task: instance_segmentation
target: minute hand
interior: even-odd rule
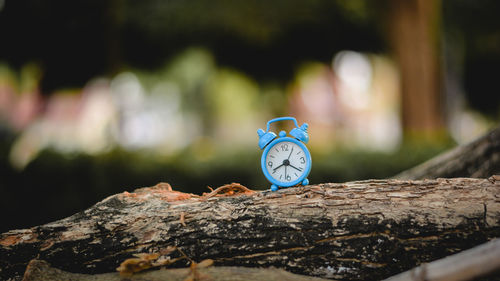
[[[287,159],[289,160],[291,155],[292,155],[293,151],[294,148],[292,147],[291,151]]]

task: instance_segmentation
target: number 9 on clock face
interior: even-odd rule
[[[311,167],[311,158],[309,152],[302,143],[290,138],[283,138],[273,142],[266,148],[267,154],[264,152],[263,162],[265,159],[265,170],[267,171],[266,176],[270,181],[278,184],[281,186],[291,186],[301,183],[304,178],[307,177]]]

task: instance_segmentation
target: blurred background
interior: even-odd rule
[[[386,178],[422,162],[449,148],[470,141],[495,126],[500,118],[500,97],[497,83],[500,76],[500,2],[492,0],[476,1],[454,0],[431,1],[421,0],[340,1],[330,0],[299,1],[157,0],[76,0],[72,1],[0,0],[0,231],[33,226],[69,216],[115,193],[168,181],[175,190],[200,194],[225,183],[238,182],[252,189],[268,189],[269,185],[261,172],[257,128],[265,128],[268,119],[290,115],[308,124],[313,165],[310,183],[335,182],[372,178]],[[275,125],[274,130],[290,129],[290,123]]]

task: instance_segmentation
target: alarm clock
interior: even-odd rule
[[[288,187],[298,185],[308,185],[309,181],[307,178],[311,169],[312,162],[310,153],[305,145],[309,139],[307,132],[308,124],[306,123],[299,127],[297,120],[293,117],[278,117],[267,122],[267,130],[258,129],[259,143],[259,147],[264,150],[261,159],[261,168],[266,178],[272,183],[271,190],[276,191],[282,187]],[[286,131],[279,132],[279,136],[270,131],[270,124],[275,122],[289,120],[294,122],[295,126],[290,132],[288,137]]]

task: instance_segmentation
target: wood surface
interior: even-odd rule
[[[486,278],[486,280],[500,280],[500,239],[494,239],[494,240],[464,251],[427,264],[427,262],[409,271],[396,275],[384,281],[413,281],[417,280],[436,281],[454,281],[477,280],[478,277]]]
[[[153,270],[141,272],[127,277],[120,276],[117,272],[111,273],[93,274],[95,275],[86,274],[72,273],[64,271],[51,267],[47,262],[38,260],[32,260],[28,266],[24,276],[23,281],[52,281],[56,280],[73,281],[170,281],[216,281],[243,281],[247,280],[284,281],[326,281],[329,279],[324,279],[294,274],[285,271],[281,269],[273,268],[264,269],[260,268],[236,267],[210,267],[193,270],[190,268],[166,269]]]
[[[331,183],[284,189],[277,192],[263,191],[255,192],[236,185],[229,185],[204,196],[199,196],[173,191],[168,184],[159,184],[154,187],[137,189],[134,193],[123,192],[107,198],[88,209],[65,219],[29,229],[15,230],[0,234],[0,280],[21,280],[29,262],[34,259],[46,260],[52,267],[74,273],[96,274],[116,271],[122,262],[138,254],[153,254],[164,259],[174,259],[180,256],[179,251],[168,251],[175,246],[196,262],[212,258],[214,266],[275,267],[299,274],[332,279],[355,280],[380,280],[428,262],[459,252],[500,236],[500,177],[494,176],[487,179],[460,178],[410,181],[404,180],[372,180],[341,183]],[[187,267],[190,263],[185,258],[167,267]]]

